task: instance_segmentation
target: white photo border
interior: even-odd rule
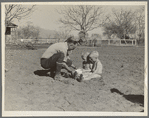
[[[111,1],[103,2],[92,2],[84,1],[78,2],[78,1],[76,2],[1,2],[1,27],[2,31],[1,36],[2,37],[1,41],[2,61],[2,116],[5,117],[24,116],[147,116],[148,114],[148,10],[148,6],[147,1],[141,1],[143,2],[137,1],[129,1],[131,2],[125,1],[118,1],[120,2],[115,1],[109,2]],[[73,111],[75,112],[70,112],[64,111],[66,112],[48,111],[5,111],[4,108],[5,98],[4,100],[5,86],[5,34],[5,28],[4,24],[5,16],[5,5],[7,4],[19,4],[30,5],[34,4],[39,5],[126,5],[130,6],[137,5],[144,5],[145,7],[145,47],[145,60],[144,75],[145,79],[144,84],[144,91],[145,101],[144,108],[144,112],[79,112]]]

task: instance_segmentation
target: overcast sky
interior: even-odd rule
[[[36,5],[34,12],[32,13],[26,18],[19,21],[16,20],[13,22],[19,26],[24,26],[28,24],[26,23],[31,23],[35,26],[38,26],[45,29],[53,30],[57,30],[57,31],[61,29],[59,28],[61,25],[58,21],[59,18],[62,17],[59,13],[57,13],[56,9],[59,10],[63,9],[64,7],[64,5]],[[119,10],[122,8],[126,9],[130,9],[134,10],[139,8],[139,6],[138,5],[132,6],[128,5],[123,6],[117,5],[111,5],[109,6],[103,6],[105,10],[104,14],[110,14],[110,13],[113,8]],[[89,33],[90,36],[93,32],[95,33],[102,34],[102,30],[99,28],[97,29],[90,32]],[[74,32],[72,32],[72,34],[77,35],[78,33],[78,31]]]

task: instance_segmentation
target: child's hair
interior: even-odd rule
[[[87,60],[87,56],[91,53],[88,52],[85,52],[84,54],[83,52],[81,56],[83,60]]]
[[[96,51],[92,51],[89,55],[89,57],[98,57],[99,55],[100,54]]]

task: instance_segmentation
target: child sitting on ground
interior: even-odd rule
[[[99,54],[97,51],[92,51],[89,55],[89,60],[93,65],[90,71],[86,72],[88,71],[83,71],[80,69],[76,70],[75,75],[74,75],[76,79],[80,82],[83,80],[89,80],[93,78],[100,78],[102,73],[102,65],[99,59],[98,60]]]
[[[92,65],[92,64],[89,60],[89,54],[91,53],[88,52],[84,52],[86,53],[82,53],[81,57],[83,61],[82,64],[82,68],[78,68],[74,73],[74,79],[76,79],[80,77],[80,73],[81,75],[83,71],[84,72],[91,71]]]
[[[82,55],[81,56],[83,60],[82,65],[84,71],[86,71],[91,70],[92,66],[92,62],[91,64],[89,60],[89,54],[91,53],[87,52],[86,53],[82,53]]]

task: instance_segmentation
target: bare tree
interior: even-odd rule
[[[136,18],[135,16],[136,21],[135,19],[136,25],[136,31],[137,29],[136,33],[139,41],[140,40],[143,39],[144,41],[145,34],[145,30],[144,32],[145,28],[145,7],[143,6],[139,8],[136,12]]]
[[[80,5],[78,6],[71,6],[67,7],[63,10],[59,11],[59,13],[63,15],[63,19],[62,17],[59,21],[67,27],[71,28],[73,30],[82,31],[86,32],[90,31],[99,27],[101,22],[100,23],[102,12],[103,14],[102,9],[102,7],[93,6],[89,5]]]
[[[99,34],[93,33],[91,36],[92,41],[92,45],[95,46],[97,45],[97,41],[98,39],[102,39],[101,35]]]
[[[30,14],[33,10],[33,7],[34,9],[35,5],[30,6],[26,5],[14,4],[6,4],[5,7],[5,26],[6,26],[15,19],[19,20],[25,17]]]
[[[131,10],[126,10],[122,9],[118,11],[118,10],[113,9],[112,12],[113,13],[109,16],[107,16],[105,21],[103,25],[105,32],[103,33],[108,35],[109,38],[112,34],[117,34],[118,37],[122,39],[123,37],[124,39],[128,37],[127,35],[130,33],[135,33],[136,29],[135,14],[136,13]]]
[[[70,30],[63,29],[60,31],[56,31],[54,35],[54,38],[58,39],[58,41],[61,39],[67,39],[70,35],[71,37],[70,32]]]
[[[36,27],[32,25],[28,24],[27,26],[20,28],[17,30],[18,38],[21,39],[19,38],[23,39],[27,39],[31,38],[34,39],[38,39],[39,37],[39,32],[40,34],[39,27]]]

